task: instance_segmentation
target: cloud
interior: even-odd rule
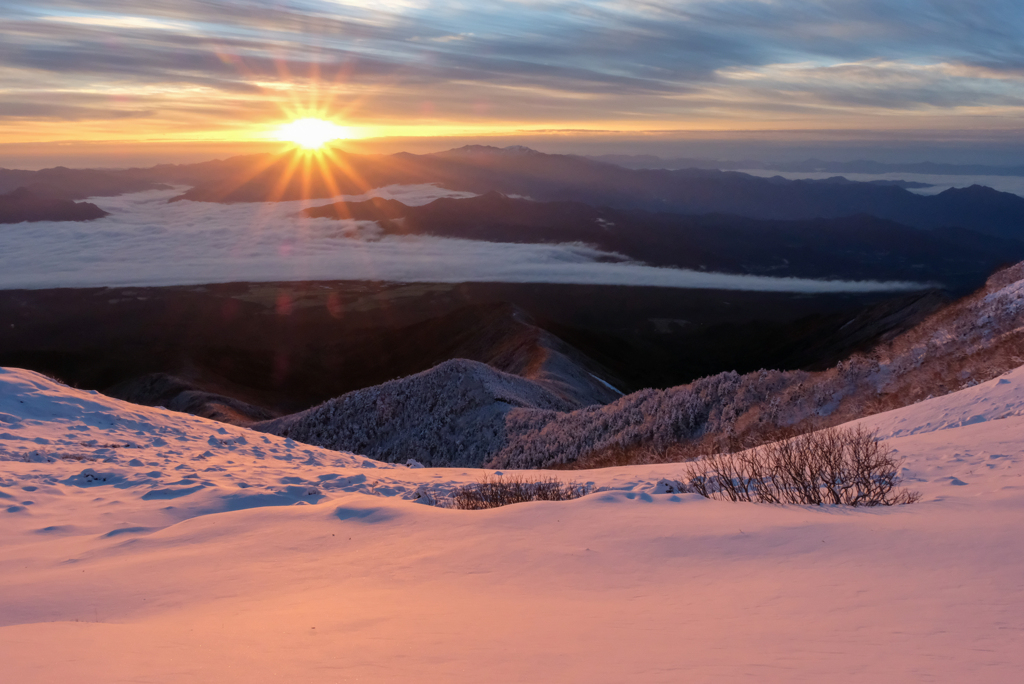
[[[147,1],[10,0],[0,32],[0,89],[22,102],[41,102],[36,89],[63,92],[65,108],[84,107],[78,100],[108,89],[129,88],[149,93],[133,105],[112,101],[110,111],[154,110],[154,128],[172,120],[198,126],[202,117],[245,116],[235,99],[245,91],[257,117],[265,117],[287,100],[273,83],[292,87],[291,96],[333,99],[350,117],[367,121],[575,123],[758,119],[759,114],[782,120],[799,112],[806,122],[825,122],[831,106],[852,114],[877,107],[921,113],[922,108],[1009,107],[1001,116],[1021,114],[1018,93],[1024,81],[1024,19],[1017,0],[989,0],[983,4],[949,0],[693,0],[678,3],[593,0],[478,3],[417,0],[365,3],[331,0],[278,3],[215,0]]]
[[[169,204],[166,200],[179,190],[150,192],[92,200],[112,214],[108,217],[87,223],[25,223],[0,227],[0,289],[71,287],[180,285],[244,281],[378,280],[402,282],[519,282],[601,284],[796,292],[861,292],[921,289],[921,284],[825,281],[733,275],[651,267],[580,244],[505,244],[427,237],[380,237],[379,225],[369,222],[300,219],[295,216],[308,202],[224,205],[182,201]],[[429,185],[385,187],[370,195],[396,199],[418,206],[441,196],[468,196]]]
[[[1024,17],[1017,0],[828,0],[688,0],[679,2],[608,0],[528,0],[493,3],[412,0],[371,3],[337,0],[268,3],[255,0],[38,0],[8,0],[0,33],[0,90],[17,108],[0,114],[0,123],[25,119],[16,113],[34,107],[41,120],[103,121],[112,136],[160,137],[275,125],[298,105],[311,106],[376,134],[448,125],[509,132],[517,127],[634,129],[699,128],[769,129],[778,128],[1009,128],[1024,115]],[[98,104],[88,100],[107,91],[137,93]],[[129,128],[118,120],[139,119]],[[57,92],[63,101],[46,105]]]

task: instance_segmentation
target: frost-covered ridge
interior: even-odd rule
[[[982,290],[939,311],[911,330],[865,354],[858,354],[824,372],[762,370],[744,375],[724,373],[665,390],[642,390],[606,405],[570,410],[553,402],[544,402],[525,382],[506,377],[527,400],[504,402],[498,393],[463,392],[482,377],[498,377],[497,371],[453,361],[424,373],[346,395],[299,415],[266,424],[263,429],[324,447],[359,451],[385,461],[402,462],[410,456],[430,465],[542,468],[571,463],[640,462],[678,459],[678,448],[693,454],[756,443],[784,429],[833,425],[952,392],[997,376],[1024,363],[1024,263],[996,273]]]

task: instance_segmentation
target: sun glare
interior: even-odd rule
[[[343,127],[326,120],[314,118],[302,118],[283,125],[278,130],[278,139],[291,142],[307,149],[318,149],[330,141],[347,137],[347,129]]]

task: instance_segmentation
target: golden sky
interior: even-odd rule
[[[61,141],[123,141],[258,142],[273,139],[280,125],[298,117],[319,117],[344,127],[347,137],[569,135],[584,131],[646,136],[652,131],[1006,131],[1024,128],[1024,15],[1017,0],[989,0],[975,3],[934,0],[696,0],[657,2],[607,0],[481,3],[402,0],[362,3],[339,0],[286,0],[282,2],[166,0],[6,1],[0,35],[0,141],[7,144]]]

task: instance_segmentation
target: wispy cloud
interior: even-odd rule
[[[282,108],[294,101],[333,102],[334,112],[358,124],[403,126],[454,124],[583,127],[789,126],[834,127],[837,109],[850,121],[878,126],[877,115],[925,118],[941,125],[964,107],[998,125],[1024,113],[1019,93],[1024,85],[1024,13],[1016,0],[967,3],[956,0],[694,0],[673,3],[612,0],[479,3],[420,0],[362,3],[339,0],[292,0],[273,4],[247,0],[8,1],[0,33],[0,89],[11,108],[0,114],[0,124],[33,116],[60,92],[49,118],[78,120],[84,110],[101,122],[111,112],[140,111],[154,129],[216,130],[281,116]],[[135,89],[136,98],[97,103],[90,96],[104,90]]]

